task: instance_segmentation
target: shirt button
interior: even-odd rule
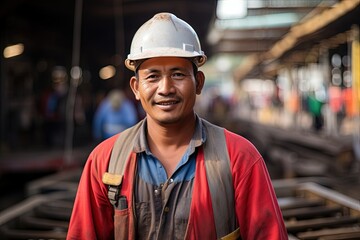
[[[167,212],[165,213],[169,212],[169,207],[165,207],[164,210],[164,212]]]
[[[154,192],[156,196],[157,195],[159,194],[159,190],[157,189],[156,188]]]
[[[169,180],[171,184],[172,183],[173,183],[174,180],[172,178]]]

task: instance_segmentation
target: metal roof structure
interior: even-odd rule
[[[340,0],[338,1],[323,1],[313,8],[307,8],[307,13],[300,18],[298,22],[280,29],[276,27],[270,27],[265,30],[261,29],[241,30],[224,30],[223,37],[218,42],[217,49],[220,49],[225,42],[228,41],[227,32],[236,31],[228,35],[232,36],[237,35],[229,45],[234,45],[238,54],[246,54],[245,60],[239,65],[234,74],[237,81],[241,80],[247,77],[262,76],[271,76],[274,72],[279,64],[286,63],[302,64],[306,61],[313,55],[318,53],[320,47],[336,46],[347,41],[347,32],[351,29],[353,25],[360,25],[360,0]],[[259,32],[264,31],[263,37],[255,37]],[[243,36],[249,36],[245,39]],[[298,9],[295,11],[299,14]],[[257,48],[256,46],[262,46]]]
[[[131,40],[136,30],[147,20],[159,12],[171,12],[191,24],[197,32],[206,52],[210,52],[205,39],[216,4],[216,0],[176,0],[172,1],[160,0],[82,0],[72,1],[54,0],[50,1],[42,0],[25,1],[21,0],[2,0],[0,4],[0,46],[2,50],[10,44],[24,43],[24,58],[33,62],[34,66],[41,62],[47,62],[48,66],[55,65],[60,65],[70,68],[74,51],[80,54],[80,66],[92,71],[95,78],[99,69],[108,64],[118,65],[121,75],[126,74],[123,64],[130,47]],[[77,27],[75,22],[76,16],[80,20]],[[80,8],[75,7],[77,3],[81,4]],[[125,76],[118,76],[120,79]]]

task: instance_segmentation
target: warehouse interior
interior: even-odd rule
[[[40,237],[46,239],[64,239],[74,196],[82,168],[90,152],[98,143],[92,133],[94,113],[101,102],[112,89],[120,89],[136,104],[134,97],[129,90],[128,80],[134,74],[124,66],[133,36],[140,26],[158,12],[170,12],[188,22],[198,34],[203,49],[209,60],[201,69],[206,74],[206,85],[195,107],[197,113],[210,121],[242,135],[255,145],[265,160],[280,203],[290,239],[360,239],[360,7],[360,0],[172,0],[96,0],[82,1],[6,0],[0,2],[0,46],[1,50],[0,75],[0,187],[5,193],[0,199],[0,239],[26,239]],[[61,121],[46,114],[47,101],[57,86],[67,86],[63,104],[74,102],[74,107],[64,107]],[[139,120],[144,116],[142,109],[137,106]],[[54,220],[53,225],[41,222],[45,218]],[[289,199],[296,198],[296,204]],[[52,204],[45,205],[51,199]]]

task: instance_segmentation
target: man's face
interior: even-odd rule
[[[183,58],[171,57],[160,57],[149,59],[143,62],[138,69],[137,80],[135,77],[131,77],[130,84],[137,100],[140,100],[143,107],[147,114],[147,117],[161,124],[170,124],[177,123],[194,117],[193,109],[196,98],[196,94],[200,94],[204,83],[204,74],[199,71],[194,77],[194,72],[192,64],[189,60]]]

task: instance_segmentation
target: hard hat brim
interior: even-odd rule
[[[206,61],[207,57],[206,56],[202,51],[200,52],[191,52],[176,48],[154,48],[156,49],[147,50],[140,52],[142,53],[136,54],[129,54],[127,59],[125,61],[125,66],[130,70],[135,71],[136,69],[140,64],[136,64],[137,61],[143,60],[151,58],[162,57],[177,57],[188,58],[192,58],[196,59],[193,62],[199,67],[203,65]]]

